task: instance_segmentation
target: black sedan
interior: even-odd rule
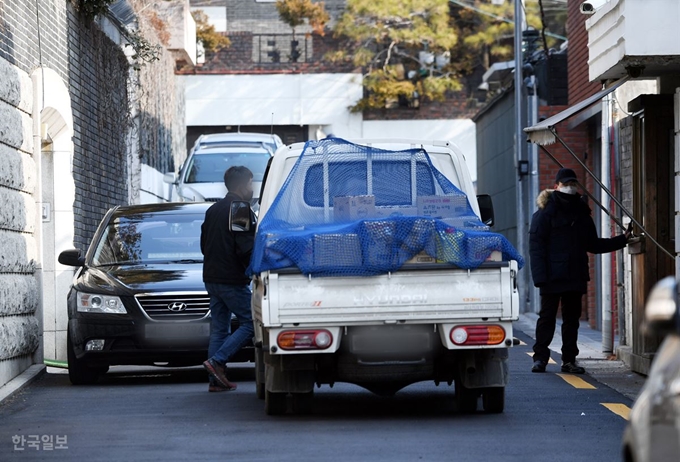
[[[113,365],[191,366],[201,364],[207,357],[210,328],[209,298],[202,281],[202,254],[200,248],[201,226],[210,203],[167,203],[118,207],[110,210],[103,219],[85,256],[77,250],[68,250],[59,254],[60,263],[79,268],[68,296],[68,364],[70,381],[74,384],[92,384]],[[249,347],[240,352],[235,362],[253,360],[253,348]],[[239,325],[234,318],[232,330]]]

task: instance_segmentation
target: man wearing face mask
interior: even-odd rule
[[[555,189],[542,191],[537,200],[538,210],[533,216],[530,231],[530,251],[531,269],[534,285],[540,289],[541,307],[537,323],[532,372],[545,372],[550,355],[549,347],[554,335],[558,306],[562,307],[562,372],[582,374],[586,371],[575,362],[579,351],[577,345],[579,322],[582,310],[582,297],[586,292],[589,279],[589,262],[588,253],[598,254],[616,251],[625,247],[631,234],[629,229],[625,234],[609,239],[599,238],[591,214],[591,209],[578,193],[577,177],[573,169],[563,168],[557,173]]]
[[[247,167],[230,167],[224,174],[224,182],[228,192],[226,196],[208,209],[201,230],[201,250],[204,256],[203,271],[203,281],[210,297],[211,325],[208,359],[203,364],[210,375],[209,392],[231,391],[238,386],[227,378],[226,364],[239,350],[252,341],[254,329],[252,321],[250,280],[245,274],[250,261],[254,242],[254,225],[253,232],[241,232],[235,233],[230,230],[229,219],[233,200],[250,202],[253,196],[253,174]],[[231,333],[231,324],[232,312],[239,321],[239,327]]]

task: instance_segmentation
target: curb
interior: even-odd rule
[[[46,371],[46,366],[43,364],[34,364],[16,377],[11,380],[0,388],[0,405],[4,404],[4,402],[14,396],[23,389],[44,375]]]

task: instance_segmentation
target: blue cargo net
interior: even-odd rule
[[[256,235],[250,274],[271,270],[296,267],[303,273],[318,276],[371,276],[396,271],[408,261],[423,252],[437,261],[466,269],[478,268],[495,251],[501,252],[503,260],[516,260],[520,268],[524,265],[524,260],[506,238],[489,230],[474,213],[465,194],[435,168],[425,149],[390,151],[355,144],[336,138],[308,142],[266,215],[262,219]]]

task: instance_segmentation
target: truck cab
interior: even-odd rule
[[[512,322],[520,315],[517,282],[518,263],[497,250],[487,252],[474,268],[463,268],[422,250],[392,270],[365,275],[313,272],[300,261],[268,270],[254,271],[252,307],[255,327],[257,386],[258,397],[264,400],[267,415],[287,413],[290,395],[294,414],[312,411],[314,388],[339,382],[354,383],[380,395],[392,395],[412,383],[427,381],[454,387],[459,411],[476,412],[480,396],[485,412],[503,412],[508,374],[508,350],[513,344]],[[272,206],[282,208],[280,190],[287,187],[285,214],[293,217],[305,215],[329,223],[337,216],[347,185],[357,179],[368,184],[362,186],[374,199],[374,218],[360,223],[384,231],[390,222],[386,217],[423,215],[422,198],[431,195],[428,184],[416,181],[421,162],[401,152],[416,149],[425,150],[435,175],[442,175],[467,197],[478,228],[493,221],[493,211],[487,196],[478,202],[462,152],[451,142],[400,140],[359,140],[352,143],[374,149],[376,153],[393,152],[394,156],[366,160],[347,152],[342,158],[346,167],[341,180],[331,159],[296,166],[295,175],[307,178],[317,174],[319,182],[308,181],[298,188],[289,185],[291,173],[309,144],[296,144],[280,148],[272,158],[263,182],[257,235]],[[392,259],[379,245],[354,247],[352,234],[329,234],[311,237],[309,260],[317,271],[326,262],[337,267],[354,264],[370,268],[370,261]],[[491,232],[478,235],[505,239]],[[386,194],[398,199],[380,200]],[[428,242],[426,248],[436,248]]]

